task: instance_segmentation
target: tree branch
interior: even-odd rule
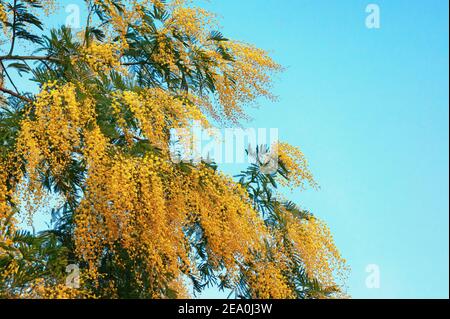
[[[10,90],[3,87],[0,87],[0,91],[15,97],[20,99],[24,101],[29,103],[33,102],[32,100],[15,92]]]
[[[23,60],[23,61],[28,60],[32,60],[51,61],[59,61],[58,59],[50,56],[22,56],[14,55],[16,56],[10,55],[6,55],[4,56],[0,56],[0,61],[15,60]]]

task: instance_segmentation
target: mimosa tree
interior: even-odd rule
[[[79,1],[86,7],[87,19],[82,30],[71,30],[68,26],[47,31],[38,13],[52,14],[53,2],[48,0],[0,1],[1,48],[0,65],[1,110],[0,115],[0,298],[174,298],[191,297],[211,284],[231,292],[233,298],[319,298],[340,296],[341,280],[346,267],[325,224],[290,201],[280,199],[279,185],[300,188],[316,185],[301,150],[283,143],[268,146],[277,156],[277,169],[271,173],[263,169],[267,162],[258,160],[234,179],[226,175],[211,162],[189,163],[172,161],[170,129],[191,127],[196,122],[206,129],[240,124],[246,117],[245,109],[260,97],[273,98],[270,92],[271,76],[281,69],[266,52],[248,44],[227,39],[218,31],[214,15],[184,0],[164,1]],[[22,219],[33,221],[33,213],[52,209],[51,229],[36,233],[24,232]],[[73,264],[79,267],[79,287],[66,286],[66,267]]]

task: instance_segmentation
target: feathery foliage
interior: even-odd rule
[[[316,185],[301,150],[284,143],[260,147],[247,151],[258,160],[234,179],[221,172],[214,163],[177,163],[171,160],[170,129],[189,128],[197,121],[206,129],[231,124],[237,125],[246,119],[245,108],[261,97],[273,98],[270,92],[271,76],[282,69],[266,52],[251,45],[226,38],[219,30],[214,15],[183,0],[110,1],[85,0],[88,19],[83,29],[76,31],[66,27],[47,30],[38,15],[40,11],[51,15],[54,1],[34,0],[1,1],[0,18],[2,51],[0,57],[0,89],[2,93],[0,117],[0,297],[17,298],[180,298],[194,295],[215,284],[237,298],[323,298],[340,296],[342,288],[340,281],[347,268],[334,244],[328,228],[311,214],[288,200],[280,199],[279,185],[296,188]],[[20,219],[24,216],[32,222],[35,212],[53,207],[50,229],[36,234],[21,230]],[[66,285],[66,266],[77,264],[80,270],[80,287],[76,289]],[[268,172],[260,154],[275,151],[277,170]],[[18,74],[30,80],[28,85],[18,88],[13,80]]]

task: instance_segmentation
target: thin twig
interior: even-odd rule
[[[17,94],[19,94],[19,92],[15,84],[9,74],[5,66],[1,60],[0,61],[0,62],[2,69],[6,75],[9,81],[14,88]]]
[[[17,12],[16,13],[17,7],[16,9],[17,4],[17,0],[14,0],[13,9],[13,17],[12,32],[13,32],[12,36],[11,45],[8,55],[12,55],[14,48],[15,44],[16,32]]]

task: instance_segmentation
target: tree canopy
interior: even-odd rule
[[[277,153],[277,171],[269,172],[263,169],[267,163],[259,160],[235,177],[226,176],[213,162],[205,161],[198,163],[174,162],[171,157],[171,128],[190,128],[196,122],[206,129],[241,124],[246,118],[245,109],[255,103],[258,98],[273,98],[270,90],[272,76],[282,69],[265,51],[248,44],[226,38],[220,31],[215,16],[190,2],[181,0],[112,1],[82,0],[88,14],[82,30],[72,30],[66,26],[48,30],[42,20],[42,14],[52,14],[55,3],[49,0],[0,1],[0,72],[1,109],[0,114],[0,298],[180,298],[194,296],[213,284],[230,292],[230,296],[240,298],[323,298],[341,296],[346,266],[326,225],[312,214],[283,197],[279,190],[280,185],[298,188],[317,186],[300,149],[281,142],[266,147]],[[53,207],[49,230],[34,233],[23,230],[21,219],[31,220],[41,208]],[[66,266],[76,264],[80,270],[80,288],[66,286]],[[14,82],[18,75],[22,75],[21,86]],[[256,156],[266,148],[257,146]]]

